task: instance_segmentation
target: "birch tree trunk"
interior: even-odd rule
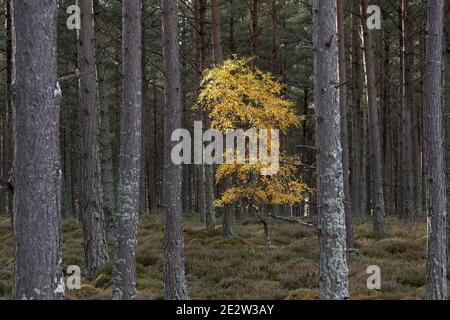
[[[123,81],[122,86],[123,90],[121,120],[121,130],[119,165],[119,181],[117,195],[116,241],[116,256],[113,275],[113,299],[127,300],[135,298],[136,284],[136,256],[137,234],[140,204],[141,147],[141,125],[142,89],[141,12],[141,0],[124,1],[122,9],[123,20],[122,35],[122,65]]]
[[[102,198],[101,170],[99,148],[100,144],[99,137],[99,122],[97,74],[95,59],[93,8],[93,0],[87,0],[81,1],[76,1],[80,8],[81,18],[81,28],[78,35],[78,54],[79,82],[80,122],[80,135],[81,165],[80,202],[84,236],[85,260],[86,277],[92,281],[101,268],[105,266],[109,259],[106,237]]]
[[[346,257],[346,231],[345,222],[343,169],[342,164],[341,129],[341,120],[339,104],[338,46],[336,35],[337,10],[336,3],[324,0],[315,0],[313,9],[314,25],[314,82],[316,115],[317,119],[316,126],[317,163],[318,176],[317,186],[320,232],[320,256],[319,260],[320,268],[320,299],[333,299],[340,300],[348,298],[348,273]]]
[[[64,297],[64,281],[62,269],[61,212],[61,192],[62,182],[60,160],[59,120],[61,92],[57,79],[57,1],[32,0],[34,1],[14,1],[13,7],[14,35],[13,78],[15,82],[15,99],[16,106],[13,117],[15,141],[14,175],[15,255],[15,299],[53,300]]]
[[[164,235],[164,274],[166,299],[173,300],[184,300],[189,299],[184,267],[184,242],[182,218],[182,202],[181,198],[182,184],[182,167],[173,163],[171,157],[171,152],[176,143],[171,141],[172,131],[181,128],[182,120],[181,85],[181,69],[179,53],[179,46],[177,18],[177,0],[162,0],[164,65],[165,71],[165,101],[166,105],[165,116],[164,158],[163,213],[165,218],[164,223],[165,230]]]
[[[373,206],[374,223],[373,228],[374,234],[378,237],[383,237],[386,233],[385,209],[383,195],[383,179],[382,166],[381,145],[379,121],[378,110],[377,95],[375,83],[375,72],[373,50],[372,36],[371,32],[367,27],[367,14],[368,0],[361,0],[361,9],[364,53],[365,63],[367,95],[369,122],[369,133],[371,160],[373,179]]]
[[[427,175],[427,193],[428,237],[427,276],[426,291],[426,297],[430,300],[447,300],[447,273],[446,230],[446,197],[445,178],[442,121],[442,76],[443,24],[444,0],[429,0],[428,4],[427,25],[427,35],[425,67],[425,98],[426,108],[424,120],[426,169]]]

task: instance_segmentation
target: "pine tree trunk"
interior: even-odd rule
[[[233,0],[229,0],[229,9],[230,13],[229,22],[229,45],[230,55],[236,54],[235,53],[235,27],[234,8],[234,4]]]
[[[196,25],[195,41],[196,69],[198,78],[197,81],[197,91],[199,91],[199,86],[205,66],[205,53],[206,49],[205,32],[205,0],[194,0],[194,9]],[[202,164],[196,164],[197,200],[197,209],[202,219],[206,222],[206,191],[205,170],[205,166]],[[203,123],[204,116],[202,108],[199,108],[196,113],[196,121],[200,121]]]
[[[150,212],[154,214],[157,209],[157,193],[156,189],[157,179],[157,160],[158,154],[156,146],[157,132],[157,105],[156,86],[153,86],[152,91],[152,104],[150,113],[149,118],[149,133],[148,137],[149,149],[148,164],[147,168],[149,177],[148,184],[149,204]]]
[[[344,191],[344,204],[346,228],[346,238],[347,248],[353,248],[353,232],[350,191],[349,176],[349,148],[347,122],[347,75],[345,55],[344,11],[344,0],[337,0],[338,38],[339,80],[339,100],[341,120],[341,136],[342,158],[343,171]]]
[[[177,4],[176,0],[162,0],[163,24],[163,40],[164,56],[165,78],[165,101],[166,105],[165,118],[164,161],[163,211],[165,219],[164,222],[165,229],[164,236],[164,268],[165,290],[166,299],[173,300],[184,300],[189,298],[184,268],[184,243],[182,217],[182,202],[181,198],[182,184],[182,167],[173,163],[171,157],[171,151],[176,143],[171,141],[171,135],[174,130],[181,128],[182,120],[181,85],[181,68],[179,54],[179,45],[177,19]]]
[[[408,64],[412,66],[410,72],[408,75],[412,84],[409,90],[411,95],[410,102],[411,106],[412,140],[412,148],[411,152],[412,158],[412,176],[413,180],[412,183],[413,187],[412,194],[413,195],[412,204],[414,211],[414,216],[423,216],[423,196],[422,173],[422,151],[420,142],[421,140],[420,135],[421,131],[420,120],[420,114],[415,97],[416,92],[413,80],[414,78],[414,55],[415,57],[414,48],[415,39],[414,32],[414,17],[411,11],[411,5],[409,5],[405,19],[406,27],[406,33],[408,37],[407,41],[408,41],[407,47],[408,51],[407,54]]]
[[[394,175],[392,163],[393,148],[392,143],[392,114],[390,104],[390,88],[393,86],[390,80],[391,76],[390,59],[390,43],[391,39],[388,32],[384,32],[383,37],[383,57],[382,70],[383,80],[381,86],[382,90],[381,107],[383,123],[382,133],[383,147],[383,179],[384,195],[386,210],[386,215],[392,215],[395,211],[394,197],[392,193],[393,187],[393,180],[392,176]]]
[[[351,193],[352,203],[352,217],[360,217],[362,213],[362,189],[365,185],[362,180],[363,174],[363,144],[362,142],[363,134],[361,96],[361,86],[360,81],[361,77],[360,56],[360,42],[358,34],[359,26],[358,22],[359,18],[352,14],[352,54],[351,58],[352,62],[352,148],[353,152],[352,167],[352,188]]]
[[[413,168],[413,160],[415,157],[413,154],[412,138],[414,134],[412,124],[412,109],[415,108],[414,101],[414,93],[413,70],[414,61],[413,42],[413,26],[411,22],[411,17],[409,0],[403,0],[403,13],[404,33],[403,40],[404,66],[403,68],[404,72],[403,113],[403,153],[404,159],[402,168],[403,172],[404,211],[402,215],[405,220],[412,221],[414,218],[415,212],[414,208],[413,181],[414,183]]]
[[[122,38],[123,98],[122,102],[120,152],[119,165],[119,181],[117,195],[116,240],[116,256],[113,274],[113,300],[135,299],[136,290],[135,286],[136,280],[136,256],[137,236],[140,202],[141,144],[142,75],[141,24],[141,0],[134,1],[124,1],[122,9],[123,21]]]
[[[338,46],[336,37],[337,31],[336,25],[337,13],[336,2],[331,3],[325,0],[315,0],[313,9],[314,19],[314,82],[316,113],[317,120],[316,125],[317,163],[317,186],[320,233],[320,256],[319,260],[320,268],[320,298],[341,300],[348,298],[348,273],[346,257],[346,239],[345,216],[343,188],[344,190],[342,159],[340,113],[338,84],[339,80],[338,71]]]
[[[447,300],[447,294],[446,217],[446,200],[445,178],[442,121],[442,82],[443,25],[444,0],[429,0],[428,5],[426,58],[425,73],[425,86],[426,106],[424,126],[425,134],[425,155],[427,167],[427,202],[428,224],[428,248],[427,271],[426,297],[430,300]]]
[[[81,200],[81,211],[84,235],[86,278],[93,279],[100,270],[109,260],[105,229],[105,222],[103,210],[101,175],[100,157],[99,150],[100,145],[99,136],[99,120],[97,74],[95,58],[93,7],[93,0],[77,1],[80,8],[81,16],[81,29],[79,30],[78,49],[79,87],[80,116],[81,162]]]
[[[271,71],[274,76],[277,72],[277,66],[278,46],[278,39],[277,35],[278,29],[277,30],[278,24],[278,17],[277,4],[277,0],[272,0],[271,17],[271,31],[272,35],[271,40],[272,40],[271,49]]]
[[[375,83],[375,72],[373,51],[372,36],[371,32],[367,27],[367,14],[368,0],[361,0],[361,10],[363,34],[363,41],[366,75],[367,98],[369,113],[369,133],[371,160],[373,179],[373,198],[374,222],[373,231],[376,236],[381,237],[386,234],[385,209],[383,195],[383,181],[382,164],[381,147],[380,132],[378,110],[377,95]]]
[[[103,195],[103,208],[105,223],[105,230],[108,243],[112,244],[114,240],[115,208],[116,199],[115,198],[113,164],[112,146],[110,126],[110,107],[107,94],[107,89],[105,81],[106,72],[106,68],[101,55],[99,43],[96,43],[96,62],[98,74],[98,85],[100,112],[100,148],[101,170],[101,176]],[[94,17],[98,17],[100,8],[99,0],[94,0]],[[95,33],[100,34],[101,30],[99,22],[95,22]]]
[[[396,151],[396,204],[395,208],[397,217],[404,217],[405,207],[405,184],[404,163],[405,159],[404,136],[404,124],[403,120],[404,116],[404,87],[405,83],[404,78],[404,45],[403,18],[402,1],[398,1],[398,29],[399,45],[398,49],[399,67],[399,77],[398,98],[397,121],[397,131],[395,145],[397,146]]]
[[[221,18],[220,5],[218,0],[211,0],[211,7],[212,39],[213,50],[214,62],[215,65],[219,65],[224,61],[223,55],[223,51],[221,37]]]
[[[444,21],[445,25],[444,29],[445,33],[444,62],[444,109],[445,116],[444,120],[445,136],[445,148],[446,170],[447,213],[447,217],[450,217],[450,1],[445,1]],[[447,249],[448,253],[447,258],[450,259],[450,219],[447,218]]]
[[[61,91],[57,79],[57,1],[35,0],[31,2],[15,1],[13,5],[13,17],[15,37],[14,60],[15,95],[14,130],[15,140],[14,173],[15,257],[15,299],[61,299],[64,295],[64,281],[62,269],[61,212],[61,177],[59,127],[59,120]]]
[[[258,0],[252,0],[251,9],[251,48],[252,62],[252,66],[254,69],[257,65],[257,61],[258,41]]]
[[[3,114],[2,131],[3,138],[2,161],[2,174],[1,178],[8,179],[12,173],[13,151],[14,140],[12,119],[13,115],[13,97],[12,93],[14,89],[12,81],[12,32],[12,7],[13,5],[12,0],[5,0],[6,26],[5,30],[6,48],[6,95],[5,110]],[[0,212],[11,216],[12,225],[14,224],[13,205],[13,195],[10,189],[8,191],[1,194],[3,204],[0,207]]]

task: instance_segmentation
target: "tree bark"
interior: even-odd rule
[[[15,1],[13,5],[14,37],[14,55],[13,78],[16,85],[15,90],[14,130],[15,140],[14,175],[15,254],[15,299],[29,299],[46,300],[61,299],[64,295],[64,281],[62,269],[61,212],[61,190],[62,184],[60,160],[59,111],[61,93],[57,78],[57,1],[32,0],[34,1]]]
[[[114,182],[113,164],[112,143],[110,127],[110,107],[107,95],[107,90],[105,80],[106,67],[102,57],[100,44],[97,41],[96,46],[96,63],[98,74],[98,85],[100,116],[100,148],[101,170],[101,176],[103,195],[103,209],[105,221],[105,230],[108,243],[112,244],[114,240],[115,211],[116,213],[115,204],[116,204]],[[96,20],[95,25],[95,33],[99,35],[101,32],[99,14],[100,7],[99,0],[94,0],[94,16]]]
[[[319,215],[319,222],[321,230],[319,242],[320,246],[320,282],[319,286],[321,299],[333,299],[340,300],[348,298],[348,273],[346,257],[346,231],[345,222],[343,169],[342,162],[341,131],[341,119],[339,105],[338,47],[336,35],[337,31],[336,23],[337,19],[337,11],[336,2],[331,3],[325,0],[315,0],[313,9],[314,25],[314,81],[316,116],[317,173],[317,188]]]
[[[409,0],[402,0],[403,21],[404,25],[403,30],[403,55],[404,69],[403,114],[403,157],[404,159],[402,167],[404,208],[402,215],[405,220],[412,221],[415,214],[414,205],[413,184],[414,180],[413,171],[413,163],[415,156],[413,153],[413,140],[412,138],[414,134],[412,124],[412,109],[415,108],[414,101],[414,93],[413,70],[414,63],[413,40],[413,26],[411,21],[411,17]]]
[[[206,49],[205,32],[205,0],[194,0],[194,9],[196,25],[195,42],[196,66],[198,79],[197,80],[197,91],[199,91],[199,86],[205,66],[205,60],[206,58],[205,53]],[[205,172],[205,166],[201,164],[196,165],[197,197],[197,209],[202,219],[206,222],[206,195]],[[199,108],[196,113],[196,120],[203,122],[204,117],[202,108]]]
[[[149,204],[150,212],[154,214],[157,209],[157,198],[158,200],[156,188],[157,180],[157,160],[158,154],[156,146],[157,132],[157,107],[156,86],[153,86],[152,91],[152,103],[151,110],[149,118],[149,133],[148,137],[149,149],[148,163],[147,167],[149,179],[148,191],[149,197]]]
[[[425,156],[427,168],[427,203],[428,225],[428,246],[427,269],[426,298],[430,300],[447,300],[447,294],[446,217],[446,197],[445,178],[442,121],[442,82],[443,22],[444,0],[429,0],[428,4],[427,25],[427,36],[425,70],[425,90],[426,108],[424,121],[425,141]]]
[[[230,55],[236,54],[234,53],[236,52],[235,45],[235,26],[234,7],[234,0],[229,0],[229,8],[230,12],[229,23],[229,49]]]
[[[213,49],[214,63],[216,66],[221,64],[224,60],[223,56],[223,52],[221,36],[221,20],[220,5],[218,0],[211,0],[211,12],[212,34],[212,41]]]
[[[277,4],[277,0],[272,0],[271,17],[271,29],[272,37],[271,52],[271,71],[274,76],[277,72],[277,67],[278,47],[278,39],[277,35],[278,29],[278,17]]]
[[[14,140],[12,119],[13,113],[13,97],[12,93],[14,89],[12,86],[12,59],[13,61],[12,52],[13,51],[12,44],[12,0],[5,0],[6,26],[5,30],[6,48],[6,97],[5,110],[3,114],[2,129],[2,137],[3,135],[2,144],[2,178],[8,179],[12,173],[13,151]],[[11,216],[12,225],[14,225],[13,204],[13,195],[10,189],[8,191],[1,194],[2,200],[2,204],[0,207],[0,211]]]
[[[121,118],[121,131],[119,165],[119,180],[117,198],[116,237],[117,244],[113,278],[113,299],[127,300],[135,298],[136,288],[136,256],[137,236],[140,202],[141,148],[141,128],[142,88],[142,65],[141,16],[142,12],[140,0],[124,1],[122,9],[123,20],[122,41],[122,52],[123,94]]]
[[[352,13],[352,54],[351,58],[352,62],[352,152],[352,182],[351,186],[352,210],[352,216],[359,218],[362,214],[362,190],[365,186],[363,178],[363,144],[362,140],[363,136],[363,122],[361,100],[361,86],[360,81],[361,77],[360,52],[360,47],[361,47],[358,33],[359,27],[358,18]]]
[[[80,200],[84,237],[86,278],[92,280],[100,270],[109,260],[105,229],[105,222],[103,210],[101,175],[99,148],[100,144],[99,137],[99,123],[97,73],[95,58],[93,9],[93,0],[82,1],[78,0],[77,3],[80,8],[81,18],[81,29],[79,30],[78,49],[79,87],[80,117],[80,131],[81,169],[81,191]]]
[[[340,123],[341,127],[341,136],[342,158],[343,171],[344,193],[344,203],[346,230],[346,238],[347,248],[353,248],[353,231],[350,190],[349,177],[349,148],[347,122],[347,74],[345,56],[345,50],[344,5],[344,0],[337,0],[337,9],[338,45],[339,81],[339,101],[341,121]]]
[[[163,210],[165,231],[164,234],[164,268],[165,290],[166,299],[173,300],[184,300],[189,299],[184,267],[184,243],[182,217],[182,202],[181,198],[182,184],[182,169],[181,165],[175,165],[171,159],[171,150],[177,143],[171,141],[172,132],[177,129],[181,128],[182,120],[181,85],[181,68],[179,54],[179,45],[177,19],[177,4],[176,0],[162,0],[163,24],[163,40],[164,56],[165,78],[165,101],[166,105],[165,116],[164,162]]]
[[[254,69],[257,65],[257,61],[258,39],[258,0],[252,0],[251,9],[251,42],[252,48],[251,52],[252,56],[252,66]]]
[[[366,75],[367,96],[369,120],[369,133],[371,160],[373,179],[372,178],[374,191],[373,198],[374,221],[373,230],[375,235],[382,238],[386,233],[385,209],[383,195],[383,181],[382,164],[381,147],[380,132],[378,110],[377,95],[375,83],[375,72],[373,50],[372,36],[371,32],[367,27],[367,14],[368,0],[361,0],[361,10],[363,34],[363,41]]]
[[[444,107],[445,117],[444,121],[445,135],[445,143],[446,175],[447,209],[447,217],[450,215],[450,1],[445,1],[445,9],[444,13],[445,21],[444,20],[445,25],[444,29],[445,33],[444,62],[444,91]],[[447,258],[450,259],[450,219],[447,218],[447,253]]]

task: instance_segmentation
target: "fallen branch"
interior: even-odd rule
[[[301,220],[292,219],[276,215],[272,214],[269,213],[268,216],[275,219],[281,220],[286,222],[300,224],[306,226],[311,227],[317,230],[318,231],[320,231],[320,229],[317,225],[310,222],[300,221]]]

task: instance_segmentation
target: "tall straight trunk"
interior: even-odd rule
[[[206,37],[205,28],[205,13],[206,9],[205,4],[205,0],[194,0],[194,7],[196,27],[197,32],[195,34],[195,43],[196,67],[198,79],[197,80],[197,91],[199,90],[199,86],[205,66],[205,58],[206,60],[205,51],[206,44],[205,35]],[[205,171],[205,167],[202,163],[196,166],[197,196],[197,208],[201,218],[205,220],[206,218],[206,204]],[[196,113],[196,120],[203,122],[204,116],[203,111],[200,107]]]
[[[100,109],[100,150],[101,172],[101,176],[103,195],[103,209],[105,221],[105,230],[108,242],[108,243],[112,244],[114,240],[115,206],[116,201],[115,196],[114,184],[113,163],[112,144],[110,126],[110,109],[105,78],[106,74],[106,67],[101,54],[101,48],[98,42],[96,44],[96,61],[98,76],[99,105]],[[100,0],[94,0],[94,17],[99,18]],[[97,20],[95,24],[95,33],[100,35],[101,29],[100,24]]]
[[[447,208],[447,217],[450,215],[450,2],[445,0],[445,13],[444,15],[445,19],[444,24],[445,22],[444,32],[445,30],[444,65],[444,109],[445,117],[444,121],[445,135],[445,143],[446,174]],[[450,219],[447,218],[447,251],[448,251],[447,258],[450,259]]]
[[[113,276],[113,299],[134,299],[136,291],[136,258],[137,236],[140,202],[141,148],[141,129],[142,83],[141,16],[142,12],[140,0],[124,1],[122,9],[123,20],[122,35],[122,55],[123,91],[121,121],[121,130],[119,165],[119,181],[117,193],[116,242],[116,253]]]
[[[427,166],[425,158],[425,131],[424,127],[425,123],[426,99],[425,94],[425,83],[426,65],[424,62],[423,65],[420,69],[420,118],[419,116],[420,122],[419,128],[421,128],[420,137],[420,147],[422,151],[422,167],[421,165],[422,173],[422,184],[423,188],[422,193],[422,208],[426,209],[427,207],[426,201],[427,183],[427,177],[426,170]],[[426,57],[426,43],[427,39],[425,35],[420,38],[420,43],[419,47],[420,53],[420,61],[425,61]]]
[[[417,157],[417,156],[413,154],[413,140],[412,138],[414,134],[412,124],[412,109],[415,108],[414,99],[414,95],[413,68],[414,64],[413,39],[413,27],[411,19],[410,6],[409,0],[402,0],[403,21],[404,25],[403,30],[403,52],[404,56],[403,60],[404,66],[403,68],[404,72],[403,110],[402,114],[403,118],[403,159],[404,159],[402,167],[403,185],[404,211],[402,214],[403,218],[412,221],[414,218],[415,211],[414,206],[413,184],[414,180],[413,173],[413,159]]]
[[[340,123],[341,127],[341,136],[342,158],[343,171],[344,193],[344,203],[346,230],[346,238],[347,248],[353,248],[353,232],[350,191],[349,172],[349,148],[347,122],[347,75],[345,55],[345,51],[344,4],[344,0],[337,0],[337,7],[338,49],[339,77],[339,101],[341,121]]]
[[[93,13],[93,0],[80,1],[76,1],[80,8],[81,16],[81,26],[78,37],[78,61],[79,75],[80,131],[81,169],[80,175],[81,183],[80,200],[84,237],[85,260],[86,278],[93,279],[100,270],[109,260],[105,229],[102,195],[101,170],[99,148],[100,144],[99,137],[99,122],[97,72],[95,60],[94,28]]]
[[[393,187],[395,181],[393,177],[395,176],[393,169],[393,154],[392,131],[392,114],[390,106],[390,93],[391,83],[390,79],[391,75],[390,47],[390,36],[388,32],[385,32],[383,36],[383,67],[382,72],[383,76],[382,91],[382,107],[383,127],[382,131],[383,147],[383,168],[384,196],[387,216],[395,213],[395,198],[392,193]]]
[[[442,76],[443,24],[444,0],[429,0],[428,4],[427,23],[427,32],[425,76],[425,85],[426,107],[424,124],[425,138],[425,155],[427,167],[427,202],[428,224],[428,246],[427,269],[426,298],[430,300],[447,300],[447,294],[446,217],[446,197],[445,178],[442,121]]]
[[[223,56],[223,52],[221,36],[221,18],[220,5],[218,0],[211,0],[211,12],[212,34],[212,41],[214,61],[214,65],[220,65],[224,60]]]
[[[374,219],[373,229],[375,236],[383,237],[386,233],[385,209],[383,195],[383,179],[382,166],[381,145],[379,121],[377,97],[375,82],[375,71],[373,49],[372,36],[371,32],[367,27],[367,14],[368,0],[361,0],[361,10],[363,34],[363,41],[366,76],[367,97],[369,120],[369,133],[371,160],[373,179],[373,205],[372,203]]]
[[[221,20],[220,5],[217,0],[211,0],[211,12],[212,34],[212,48],[214,64],[217,66],[223,63],[223,53],[220,22]],[[211,165],[204,165],[205,175],[205,204],[206,208],[205,217],[206,227],[210,229],[215,229],[216,225],[214,202],[215,191],[214,190],[214,167]],[[210,117],[208,113],[204,112],[203,118],[204,122],[204,128],[209,129],[211,125]],[[206,49],[202,46],[203,50]]]
[[[229,21],[229,45],[230,55],[235,54],[235,35],[234,37],[235,31],[235,26],[234,7],[234,0],[229,0],[229,10],[230,14]]]
[[[271,49],[271,71],[273,75],[275,75],[277,71],[277,67],[278,45],[278,39],[277,35],[278,29],[278,17],[277,4],[277,0],[272,0],[271,17],[271,36],[272,40]]]
[[[2,174],[1,178],[8,180],[12,173],[13,151],[13,144],[14,146],[12,117],[13,113],[13,97],[12,93],[14,88],[12,86],[12,37],[12,0],[6,0],[5,4],[6,22],[5,20],[6,58],[6,97],[5,110],[3,114],[2,133],[3,137],[2,144]],[[10,189],[0,195],[2,198],[2,205],[0,208],[0,213],[10,214],[13,223],[14,218],[13,211],[13,195]]]
[[[414,78],[414,66],[415,64],[414,59],[415,55],[414,48],[415,39],[414,32],[414,16],[411,11],[411,5],[409,5],[407,9],[407,14],[405,18],[406,28],[406,35],[408,36],[406,49],[408,49],[406,53],[407,54],[408,64],[411,65],[411,69],[408,74],[409,77],[412,84],[409,89],[411,96],[410,105],[411,103],[412,147],[411,153],[412,155],[412,165],[413,191],[412,189],[414,214],[417,215],[423,216],[423,195],[422,172],[422,158],[421,137],[420,114],[418,104],[415,99],[416,87],[413,80]]]
[[[13,5],[14,39],[14,55],[13,78],[15,82],[15,108],[13,117],[15,141],[14,171],[15,259],[15,299],[61,299],[64,295],[64,281],[62,269],[61,212],[61,189],[62,185],[60,159],[59,121],[61,92],[57,79],[57,1],[35,0],[33,1],[15,1]]]
[[[399,64],[398,62],[399,70],[398,104],[397,113],[397,130],[395,143],[397,147],[396,162],[396,188],[395,192],[396,196],[396,203],[395,207],[397,216],[404,216],[405,208],[405,189],[404,191],[405,183],[405,176],[403,172],[404,158],[405,153],[404,144],[404,125],[403,121],[404,101],[404,45],[403,18],[402,1],[398,1],[398,35],[399,41],[398,52]]]
[[[252,0],[251,9],[251,48],[252,62],[252,66],[254,69],[257,65],[257,61],[258,39],[258,0]]]
[[[358,22],[359,18],[352,14],[352,53],[351,57],[352,63],[352,131],[352,182],[351,186],[352,212],[352,217],[359,217],[362,213],[362,189],[365,185],[362,180],[363,174],[363,145],[362,141],[363,133],[362,117],[361,94],[361,85],[360,81],[361,77],[360,50],[360,42],[358,33],[359,27]]]
[[[149,182],[149,176],[147,167],[149,163],[148,158],[150,154],[149,149],[150,124],[149,103],[149,97],[146,61],[147,61],[146,38],[146,33],[148,21],[145,18],[146,9],[145,4],[143,5],[141,0],[141,38],[140,36],[141,44],[141,87],[142,91],[141,98],[141,148],[141,163],[140,186],[139,215],[143,215],[147,213],[149,208],[148,186],[155,183],[153,181]]]
[[[149,185],[148,184],[149,204],[150,212],[153,213],[157,210],[157,193],[156,189],[157,177],[157,160],[158,154],[156,146],[157,132],[157,105],[156,86],[153,86],[152,91],[152,100],[151,109],[149,117],[149,128],[148,141],[149,147],[148,163],[147,167],[149,179],[148,181]]]
[[[177,0],[162,0],[164,65],[165,71],[165,101],[166,105],[165,116],[164,161],[163,209],[164,217],[164,268],[165,290],[166,299],[173,300],[182,300],[189,299],[184,267],[184,243],[182,217],[182,202],[181,198],[182,184],[182,167],[173,163],[171,157],[171,150],[177,144],[171,140],[172,131],[181,128],[182,122],[181,81],[181,69],[179,53],[179,45],[177,19]]]
[[[187,84],[188,71],[186,59],[182,59],[182,78],[181,82],[182,88],[182,98],[183,120],[182,119],[183,127],[186,128],[192,135],[191,124],[191,113],[190,111],[191,107],[187,101],[187,93],[188,89]],[[188,214],[192,212],[191,203],[191,190],[192,192],[190,181],[191,183],[191,165],[183,165],[182,200],[183,202],[182,211],[184,214]],[[187,56],[189,53],[187,34],[188,32],[188,22],[186,17],[183,17],[182,19],[181,46],[181,56]]]
[[[317,120],[316,125],[317,163],[317,184],[320,232],[320,255],[319,259],[320,269],[320,281],[319,286],[321,299],[335,299],[340,300],[348,298],[348,271],[346,257],[346,238],[345,215],[343,191],[344,187],[343,176],[339,98],[339,91],[335,89],[339,82],[338,67],[338,46],[336,37],[337,31],[336,25],[337,17],[337,11],[336,2],[331,3],[325,0],[315,0],[313,10],[314,16],[314,82],[316,113]]]

